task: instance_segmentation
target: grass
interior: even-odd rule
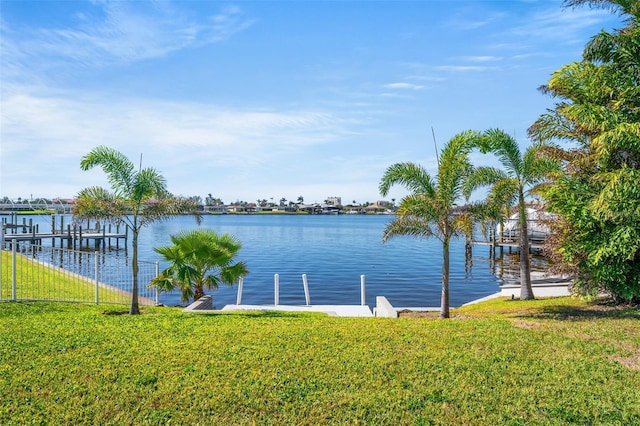
[[[51,266],[18,253],[16,257],[16,298],[21,299],[48,300],[86,302],[95,302],[95,284],[93,280],[87,278],[56,267]],[[0,250],[1,269],[0,274],[0,300],[7,300],[12,298],[12,287],[11,283],[13,274],[12,255],[10,251]],[[100,286],[98,295],[101,303],[116,303],[125,304],[130,302],[131,297],[127,292]]]
[[[556,424],[640,424],[640,313],[634,308],[618,309],[568,298],[524,302],[497,300],[454,310],[451,321],[422,318],[378,319],[329,317],[318,314],[267,312],[189,315],[173,308],[145,307],[141,316],[119,315],[125,307],[23,302],[0,304],[0,424],[278,424],[304,425],[327,424],[422,425],[479,424],[539,425]]]

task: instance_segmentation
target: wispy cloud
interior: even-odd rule
[[[288,156],[315,145],[332,143],[350,132],[351,123],[348,118],[314,110],[270,111],[223,108],[215,105],[184,102],[178,103],[138,99],[111,99],[68,92],[43,96],[23,93],[6,96],[3,102],[3,154],[15,158],[30,158],[39,161],[39,152],[47,156],[48,163],[57,160],[75,163],[93,146],[106,145],[125,151],[144,152],[163,152],[165,161],[170,158],[172,163],[188,163],[188,167],[231,167],[264,166],[282,156]],[[18,167],[14,170],[2,170],[16,174],[29,173]],[[38,146],[40,150],[33,152],[32,146]]]
[[[442,71],[461,72],[481,72],[497,68],[496,67],[480,66],[470,65],[442,65],[434,68]]]
[[[610,12],[604,10],[584,8],[576,9],[559,9],[555,6],[538,11],[534,13],[521,25],[514,26],[508,33],[512,36],[547,40],[551,39],[556,41],[561,44],[584,43],[584,35],[582,31],[587,28],[591,28],[599,23],[611,18]]]
[[[383,86],[383,87],[388,89],[409,90],[420,90],[424,89],[424,86],[410,83],[402,82],[396,82],[394,83],[390,83]]]
[[[496,56],[485,55],[483,56],[465,56],[460,58],[461,60],[471,62],[478,63],[495,62],[500,61],[504,58]]]
[[[166,56],[172,52],[189,47],[218,42],[228,38],[252,25],[254,20],[246,17],[238,7],[226,7],[214,15],[200,17],[188,15],[171,7],[167,2],[135,2],[105,1],[93,3],[94,7],[91,12],[77,13],[72,23],[65,26],[42,28],[12,28],[5,21],[2,25],[3,71],[9,72],[12,77],[20,70],[40,66],[42,71],[63,66],[86,67],[125,62],[125,63]]]

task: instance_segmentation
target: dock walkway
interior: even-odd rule
[[[15,240],[18,242],[28,242],[32,244],[41,244],[43,240],[50,240],[54,248],[57,242],[61,248],[66,240],[67,248],[83,248],[83,241],[89,247],[89,242],[93,241],[95,248],[110,246],[113,239],[115,241],[115,245],[118,249],[122,239],[124,243],[122,248],[126,248],[128,235],[126,227],[125,232],[121,232],[118,226],[113,232],[111,225],[99,227],[97,225],[93,227],[87,226],[86,228],[76,225],[67,225],[65,230],[64,224],[62,218],[58,229],[52,217],[51,231],[47,232],[40,232],[38,224],[33,224],[32,219],[27,222],[24,218],[22,223],[8,223],[3,220],[0,236],[0,244],[5,244]]]

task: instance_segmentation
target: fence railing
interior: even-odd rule
[[[32,300],[37,301],[55,301],[114,304],[130,304],[133,284],[131,258],[95,251],[84,251],[22,243],[15,241],[5,241],[0,251],[0,301]],[[139,303],[145,305],[158,304],[158,291],[146,286],[157,275],[159,266],[157,262],[138,261],[139,268],[138,279]]]

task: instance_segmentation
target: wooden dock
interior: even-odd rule
[[[472,245],[478,245],[493,246],[497,248],[505,248],[503,247],[512,248],[519,248],[520,244],[516,241],[482,241],[474,240]],[[530,241],[529,244],[530,249],[542,250],[544,246],[544,242],[536,241]]]
[[[114,231],[111,225],[99,227],[96,225],[85,228],[77,225],[67,225],[65,230],[64,224],[64,220],[61,216],[59,226],[60,227],[56,228],[55,218],[52,217],[52,224],[50,232],[40,232],[38,224],[34,224],[30,218],[28,222],[24,217],[22,223],[8,223],[3,220],[0,236],[0,243],[3,245],[14,240],[17,242],[28,242],[31,244],[42,244],[42,240],[50,240],[54,248],[57,244],[63,248],[65,241],[68,248],[78,248],[89,247],[92,241],[95,249],[110,247],[115,239],[115,248],[120,249],[120,243],[122,242],[122,248],[126,249],[127,245],[128,234],[126,226],[124,232],[120,231],[118,226]]]

